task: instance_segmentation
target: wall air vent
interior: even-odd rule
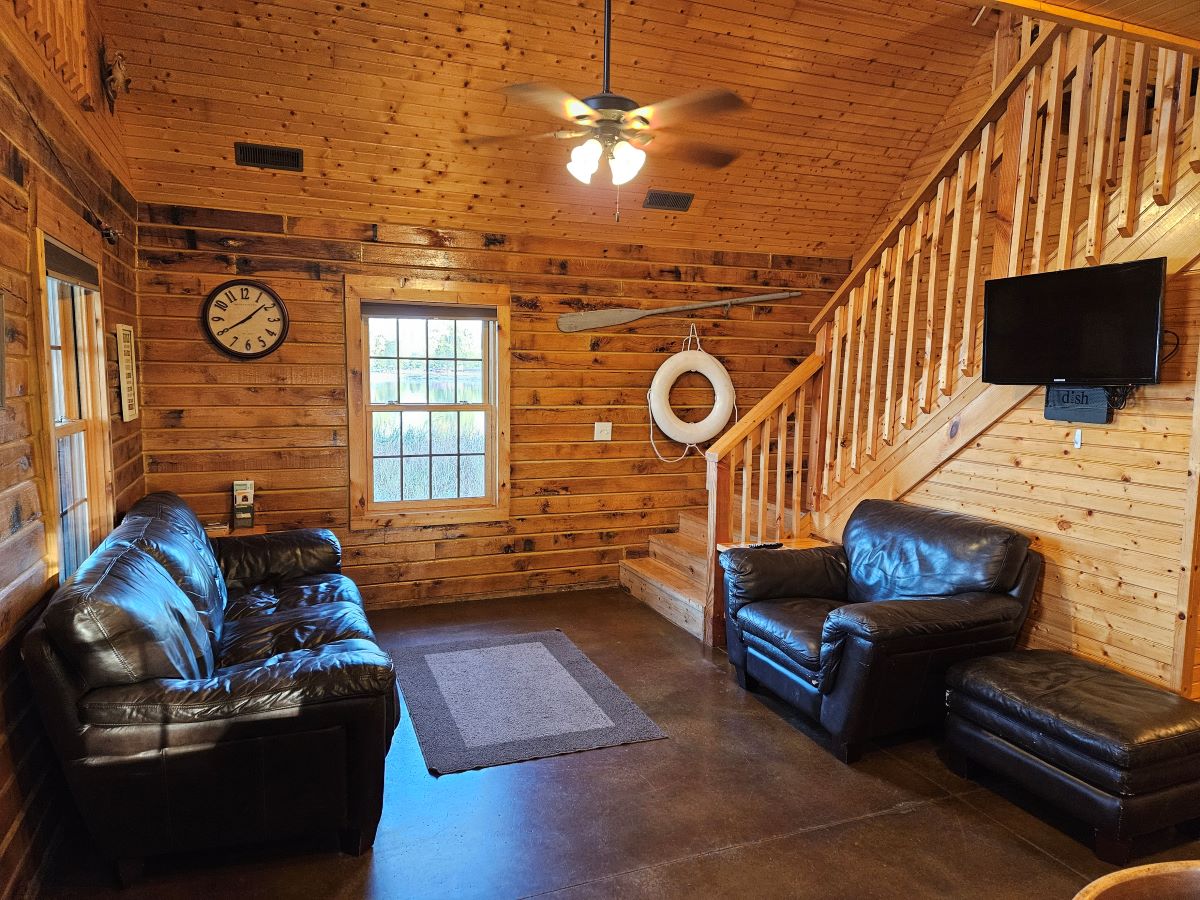
[[[650,189],[647,193],[643,204],[643,208],[680,212],[688,211],[694,198],[694,194]]]
[[[303,153],[302,149],[238,142],[234,142],[236,165],[299,172],[303,171]]]

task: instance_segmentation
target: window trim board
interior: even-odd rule
[[[505,520],[509,517],[510,489],[510,293],[505,285],[420,280],[378,276],[345,275],[344,280],[344,301],[346,344],[349,475],[349,526],[352,531],[431,525],[462,524]],[[494,454],[495,502],[458,500],[452,509],[427,505],[420,508],[376,508],[369,502],[370,454],[366,438],[369,413],[366,402],[365,343],[362,309],[363,303],[406,301],[426,305],[485,307],[496,309],[495,360],[496,421]]]

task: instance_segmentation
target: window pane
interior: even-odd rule
[[[383,359],[371,358],[370,363],[370,398],[372,403],[393,403],[397,401],[398,393],[398,383],[397,364],[395,359]]]
[[[433,456],[432,461],[432,499],[449,499],[458,497],[457,471],[458,467],[458,458],[454,456]]]
[[[460,497],[467,498],[481,497],[485,496],[484,456],[460,456]]]
[[[458,452],[457,429],[457,415],[454,411],[432,412],[432,443],[431,452],[435,454],[454,454]]]
[[[426,364],[424,360],[415,360],[401,359],[399,363],[400,383],[400,403],[427,403],[426,380]]]
[[[482,344],[483,322],[478,320],[460,320],[456,322],[457,334],[457,343],[456,356],[461,359],[482,359]]]
[[[397,319],[399,332],[398,339],[398,355],[402,357],[422,358],[426,357],[426,319]]]
[[[429,412],[403,412],[403,455],[428,454],[430,441],[429,428]]]
[[[50,353],[51,361],[52,405],[52,411],[55,423],[60,423],[66,421],[66,402],[64,394],[64,379],[62,350],[58,348],[52,348]]]
[[[453,358],[455,354],[455,320],[440,320],[432,319],[428,321],[429,333],[429,357],[434,358]]]
[[[397,458],[379,458],[374,460],[374,477],[373,498],[375,502],[396,502],[402,500],[401,481],[401,460]]]
[[[397,412],[379,412],[373,414],[373,456],[398,456],[401,452],[401,414]]]
[[[60,290],[65,286],[55,278],[47,278],[48,315],[49,331],[49,343],[54,346],[62,346],[58,299]]]
[[[403,462],[403,499],[406,501],[430,499],[429,484],[429,468],[430,458],[426,456],[419,456],[415,457],[404,457]]]
[[[455,373],[453,360],[431,360],[429,364],[429,371],[430,403],[451,404],[455,402]]]
[[[384,318],[370,317],[368,322],[369,340],[369,352],[370,356],[395,357],[397,350],[397,333],[396,322],[395,318]]]
[[[486,415],[483,411],[459,412],[460,443],[459,452],[464,453],[483,453],[485,449],[485,429]]]
[[[482,362],[460,360],[457,364],[458,385],[457,402],[472,403],[483,403],[483,387]]]

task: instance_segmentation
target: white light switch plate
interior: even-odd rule
[[[1074,435],[1074,446],[1076,449],[1080,449],[1082,445],[1082,429],[1076,429]]]
[[[594,422],[594,440],[599,441],[611,441],[612,437],[612,422]]]

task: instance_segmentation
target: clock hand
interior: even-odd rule
[[[261,305],[241,320],[217,332],[217,336],[221,336],[244,323],[261,311],[267,307],[265,305]]]

